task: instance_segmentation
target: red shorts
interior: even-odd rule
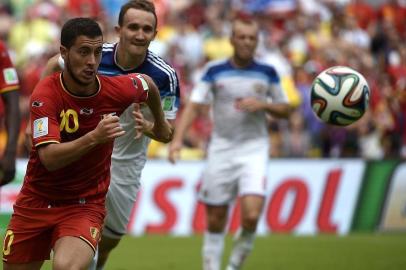
[[[101,235],[101,231],[105,215],[105,209],[104,204],[100,203],[96,204],[88,203],[71,203],[67,204],[61,203],[55,206],[50,205],[49,201],[43,199],[37,198],[20,193],[14,206],[14,211],[5,234],[3,250],[3,261],[10,263],[27,263],[37,261],[49,260],[51,250],[57,240],[62,237],[67,236],[72,236],[80,238],[91,246],[95,250]]]

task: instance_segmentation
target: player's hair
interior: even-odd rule
[[[255,25],[258,27],[259,27],[258,22],[257,22],[252,14],[240,11],[234,15],[234,17],[232,23],[232,35],[234,35],[235,28],[236,24],[241,23],[251,25]]]
[[[74,18],[67,21],[63,26],[61,32],[61,45],[69,49],[74,43],[77,37],[82,35],[90,38],[94,38],[102,36],[102,31],[99,25],[95,20],[88,18],[84,18],[78,17],[80,18]]]
[[[155,29],[156,29],[158,21],[155,9],[155,7],[152,1],[146,0],[131,0],[125,4],[121,7],[118,19],[118,25],[121,26],[123,25],[124,16],[128,10],[133,8],[134,9],[141,10],[152,13],[155,19]]]

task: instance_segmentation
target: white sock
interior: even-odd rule
[[[247,256],[248,256],[253,248],[254,241],[255,237],[255,232],[248,231],[244,231],[246,230],[240,228],[237,232],[234,237],[233,244],[233,249],[232,249],[228,265],[226,269],[229,270],[236,270],[240,269]]]
[[[88,270],[100,270],[95,267],[97,266],[98,253],[98,247],[96,247],[96,249],[95,254],[92,260],[90,265],[89,266]],[[101,270],[103,269],[99,269]]]
[[[203,246],[202,250],[203,264],[203,270],[220,270],[223,251],[224,245],[224,233],[211,233],[206,231],[204,235]]]

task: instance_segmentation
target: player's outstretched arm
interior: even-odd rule
[[[176,127],[174,134],[173,139],[169,146],[168,160],[175,165],[177,159],[179,158],[179,154],[181,149],[183,145],[183,139],[186,132],[191,124],[198,114],[200,110],[202,105],[197,103],[191,102],[189,101],[186,106],[181,116],[178,124]]]
[[[253,112],[263,110],[272,115],[273,116],[278,117],[285,118],[289,116],[292,110],[292,106],[287,103],[272,103],[260,100],[254,97],[247,97],[239,99],[236,103],[236,106],[241,110],[249,112]]]
[[[102,119],[94,130],[75,140],[58,144],[47,144],[38,148],[38,153],[41,161],[47,170],[52,171],[62,168],[77,160],[96,146],[100,144],[106,143],[111,141],[118,137],[122,136],[125,132],[119,124],[119,117],[110,115]]]
[[[15,173],[15,166],[17,146],[17,142],[19,133],[20,125],[20,115],[18,99],[19,99],[19,91],[10,91],[2,94],[5,105],[5,110],[6,120],[5,122],[7,130],[7,141],[3,158],[1,161],[1,166],[4,174],[2,179],[0,179],[0,186],[4,185],[13,180]]]
[[[165,118],[164,113],[162,109],[161,101],[159,91],[156,85],[150,77],[144,74],[143,77],[147,82],[149,87],[148,97],[146,102],[154,118],[154,122],[149,132],[152,137],[158,141],[167,143],[172,140],[173,134],[173,128],[170,124]]]
[[[284,103],[267,103],[265,109],[267,112],[273,116],[281,118],[285,118],[289,117],[289,116],[293,110],[293,108],[290,104]]]

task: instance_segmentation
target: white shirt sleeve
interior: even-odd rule
[[[288,97],[286,93],[282,87],[280,83],[272,83],[270,86],[270,93],[271,99],[273,103],[287,103],[289,102]]]
[[[190,96],[190,101],[196,103],[206,104],[210,104],[213,100],[213,94],[211,90],[211,84],[205,81],[201,81],[197,83],[197,84],[193,89]]]

